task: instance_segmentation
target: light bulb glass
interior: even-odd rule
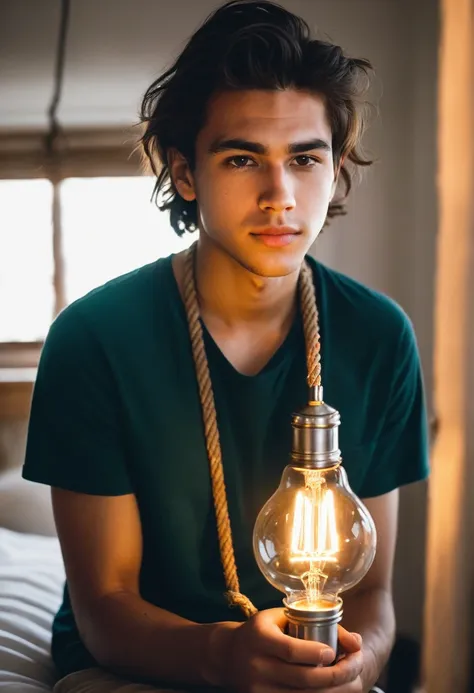
[[[260,511],[254,529],[254,551],[259,568],[270,583],[286,595],[288,604],[302,610],[323,610],[334,604],[340,593],[353,587],[366,575],[374,559],[376,547],[376,529],[368,510],[351,490],[345,470],[339,464],[327,469],[313,469],[290,465],[284,470],[279,488]]]

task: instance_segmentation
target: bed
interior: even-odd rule
[[[64,581],[64,569],[58,540],[54,534],[54,526],[49,498],[49,490],[21,480],[18,472],[0,477],[0,693],[42,693],[51,691],[56,679],[56,674],[50,655],[51,623],[61,601]]]

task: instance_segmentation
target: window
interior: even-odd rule
[[[30,341],[34,342],[42,339],[46,333],[54,310],[52,230],[52,201],[53,189],[49,180],[28,180],[0,181],[0,342]]]
[[[59,184],[61,257],[54,259],[52,212],[53,188],[48,180],[0,181],[0,342],[35,342],[43,340],[53,319],[56,300],[53,280],[55,271],[61,274],[64,287],[64,302],[69,303],[112,278],[187,247],[194,241],[195,235],[186,234],[184,238],[178,237],[170,227],[168,213],[161,213],[150,200],[154,180],[148,176],[116,177],[67,178]]]
[[[65,269],[65,294],[68,303],[112,278],[132,270],[156,259],[181,250],[190,245],[195,237],[188,234],[183,238],[178,237],[170,226],[168,213],[162,213],[150,201],[153,185],[153,178],[136,176],[119,178],[71,178],[64,181],[61,187],[63,246]]]

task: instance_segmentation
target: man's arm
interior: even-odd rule
[[[202,625],[194,623],[153,605],[142,599],[139,592],[139,578],[142,554],[142,540],[141,527],[136,500],[133,494],[111,497],[84,494],[53,488],[52,493],[54,514],[64,559],[72,604],[80,635],[85,645],[100,665],[121,674],[144,679],[178,681],[183,684],[205,684],[204,670],[208,665],[208,652],[211,638],[217,625]]]
[[[356,588],[347,594],[344,600],[344,609],[343,626],[350,631],[360,633],[363,639],[364,668],[361,677],[363,684],[363,691],[368,691],[376,682],[389,656],[393,643],[395,632],[395,621],[392,596],[392,579],[397,530],[399,491],[395,490],[382,496],[363,500],[375,522],[378,537],[376,557],[372,566],[367,575]]]

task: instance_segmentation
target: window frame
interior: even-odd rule
[[[59,185],[68,178],[123,177],[150,175],[151,171],[145,164],[137,146],[141,133],[136,126],[110,129],[86,129],[70,130],[61,134],[52,156],[47,155],[45,147],[45,133],[41,131],[9,132],[0,134],[0,180],[26,180],[40,178],[49,180],[53,186],[52,219],[52,231],[55,307],[52,319],[65,307],[65,268],[62,253],[62,233],[59,199]],[[33,342],[13,341],[0,343],[0,369],[11,372],[14,379],[18,369],[29,369],[37,367],[44,341]]]

